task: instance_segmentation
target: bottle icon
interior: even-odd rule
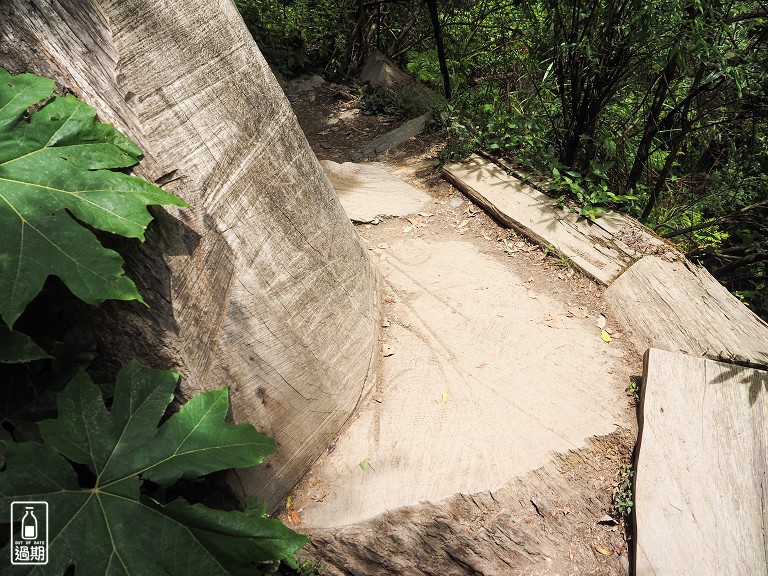
[[[37,520],[34,514],[32,507],[25,507],[25,513],[21,521],[22,538],[26,540],[33,540],[37,538],[38,527]]]

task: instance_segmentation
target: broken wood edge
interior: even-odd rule
[[[485,197],[470,185],[457,178],[444,166],[441,171],[442,177],[460,190],[478,204],[498,222],[504,226],[512,229],[544,248],[551,246],[560,251],[560,247],[530,229],[498,209]],[[606,287],[611,283],[603,280],[573,259],[569,258],[570,263],[583,274],[596,282],[601,286]],[[614,279],[620,276],[629,266],[621,264],[621,269]]]
[[[426,129],[427,124],[432,118],[432,113],[431,111],[404,121],[397,127],[379,136],[355,152],[352,158],[352,162],[358,162],[366,157],[372,158],[377,158],[385,152],[396,148],[407,142],[409,138],[423,133]],[[401,133],[408,135],[398,141],[394,142],[388,142],[395,136],[400,136]],[[421,126],[416,132],[414,127],[418,127],[421,123]]]
[[[629,519],[631,527],[632,533],[631,543],[628,547],[628,556],[630,568],[630,574],[636,574],[636,570],[638,539],[637,512],[635,502],[637,491],[637,473],[644,429],[644,414],[646,394],[646,385],[648,373],[648,369],[652,348],[648,348],[643,355],[643,366],[642,377],[636,410],[637,428],[637,437],[633,451],[632,458],[632,468],[633,472],[632,483],[632,502],[633,504]]]
[[[420,571],[404,573],[402,564],[396,561],[403,557],[413,558],[417,567],[424,565],[438,566],[441,574],[476,574],[481,575],[537,573],[536,568],[546,569],[545,559],[558,550],[566,553],[564,536],[576,527],[590,524],[607,511],[608,503],[592,497],[593,491],[567,477],[569,471],[594,467],[609,447],[621,443],[623,435],[632,431],[618,424],[613,432],[587,437],[582,446],[551,452],[549,459],[540,466],[514,477],[497,487],[475,492],[458,492],[438,500],[421,500],[416,503],[396,507],[358,523],[326,528],[309,528],[304,524],[293,528],[312,539],[299,553],[299,558],[323,562],[329,575],[363,574],[381,576],[396,574],[424,574]],[[514,538],[504,537],[501,545],[484,527],[472,529],[476,521],[476,510],[491,521],[525,517],[530,512],[534,518],[533,522],[520,524]],[[582,506],[560,517],[548,512],[542,504],[558,497],[577,499]],[[379,555],[369,544],[388,540],[382,547],[400,553]],[[433,535],[447,533],[455,545],[449,548],[443,539]],[[282,510],[278,517],[290,524],[287,511]],[[346,561],[351,557],[367,561],[364,565]],[[520,554],[511,565],[506,558],[516,552]],[[491,546],[503,554],[487,554]],[[405,543],[398,537],[400,533],[408,537]],[[468,545],[479,540],[480,546]],[[460,555],[451,550],[462,550]]]
[[[611,239],[605,239],[606,244],[594,243],[616,251],[623,256],[623,260],[609,257],[619,270],[612,278],[606,279],[601,278],[571,258],[572,263],[576,269],[605,288],[611,284],[636,262],[648,255],[661,255],[660,248],[673,253],[678,259],[685,260],[683,252],[671,241],[663,238],[634,218],[620,211],[610,210],[609,212],[615,220],[620,220],[627,228],[640,230],[646,249],[637,250],[628,246],[606,222],[601,222],[602,216],[588,222],[589,226],[594,226]],[[559,247],[499,210],[479,192],[469,184],[453,176],[448,165],[443,165],[441,176],[451,183],[477,203],[498,222],[519,232],[542,247],[553,246],[560,251]],[[518,172],[503,158],[496,158],[486,152],[479,151],[475,155],[498,167],[508,175],[518,180],[524,185],[542,194],[551,200],[551,206],[555,207],[555,199],[550,197],[539,183],[532,182]],[[576,211],[580,205],[570,201],[563,204],[564,209]],[[559,222],[568,223],[559,216]],[[598,240],[599,233],[593,237]],[[457,162],[463,163],[466,159]]]
[[[768,371],[768,361],[759,361],[751,360],[750,357],[737,352],[727,354],[723,351],[718,351],[708,346],[702,346],[702,351],[695,353],[688,349],[679,348],[671,349],[651,346],[643,354],[644,367],[647,353],[653,349],[682,354],[694,358],[699,358],[746,368]],[[739,306],[743,308],[759,322],[764,330],[768,331],[768,323],[756,314],[728,291],[726,287],[714,278],[705,267],[689,260],[680,253],[676,262],[680,264],[698,281],[703,283],[702,275],[708,276],[722,288],[732,298],[737,300]],[[646,257],[652,258],[665,259],[659,255],[649,254],[633,261],[615,277],[611,284],[615,283],[621,276]],[[607,308],[615,315],[619,315],[612,300],[606,299]],[[630,336],[630,340],[634,339],[634,328],[628,326],[622,321],[623,326]],[[635,350],[642,349],[637,343],[632,343]]]

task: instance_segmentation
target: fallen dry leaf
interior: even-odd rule
[[[362,470],[366,470],[370,465],[370,463],[368,459],[365,459],[359,463],[359,465]]]
[[[602,340],[606,343],[610,343],[611,341],[611,336],[604,330],[603,330],[600,335]]]
[[[613,555],[613,551],[604,547],[595,544],[594,548],[597,552],[605,556],[609,556]]]
[[[290,514],[290,518],[291,522],[295,525],[299,525],[300,523],[300,519],[298,514],[296,510],[292,510]]]

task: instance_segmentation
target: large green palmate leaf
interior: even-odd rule
[[[8,518],[11,501],[46,501],[49,505],[49,560],[47,566],[13,566],[9,574],[61,575],[73,564],[77,575],[153,575],[206,576],[257,573],[252,562],[270,562],[290,557],[307,540],[273,519],[213,509],[178,498],[165,505],[141,495],[140,487],[145,479],[167,487],[182,476],[190,478],[229,468],[256,465],[275,450],[275,442],[247,424],[233,425],[224,423],[229,406],[227,389],[197,394],[158,429],[157,425],[172,399],[177,377],[173,372],[147,370],[134,361],[125,366],[118,375],[112,409],[106,409],[99,388],[81,372],[58,397],[58,418],[39,423],[44,444],[5,442],[7,469],[0,474],[0,518]],[[71,462],[86,466],[95,477],[94,486],[82,487]],[[5,564],[9,548],[0,551],[0,561]]]
[[[76,296],[89,303],[96,304],[108,299],[141,299],[132,281],[123,274],[121,257],[114,251],[104,248],[94,234],[81,223],[103,231],[143,240],[145,228],[152,218],[147,209],[147,205],[160,204],[186,205],[183,201],[141,179],[115,170],[131,167],[141,158],[141,151],[114,127],[97,122],[95,110],[71,95],[53,98],[42,107],[30,113],[30,109],[49,98],[53,91],[53,81],[29,74],[11,75],[0,67],[0,296],[0,318],[11,328],[30,301],[38,294],[49,274],[58,276]]]
[[[34,342],[30,337],[25,334],[15,331],[9,329],[0,323],[0,363],[19,363],[51,357]]]

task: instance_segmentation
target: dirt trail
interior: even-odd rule
[[[598,524],[600,517],[612,513],[611,501],[621,465],[629,462],[636,434],[633,398],[624,391],[631,377],[641,373],[641,361],[606,312],[601,288],[564,262],[502,228],[443,179],[433,167],[441,143],[437,135],[425,135],[379,157],[389,171],[430,195],[426,205],[413,215],[356,226],[384,278],[381,369],[377,389],[293,496],[293,511],[316,542],[308,551],[323,559],[332,574],[356,568],[367,574],[405,573],[430,574],[443,563],[464,565],[468,574],[621,574],[626,547],[623,525]],[[396,127],[398,121],[360,113],[349,88],[321,83],[309,89],[299,81],[284,87],[317,158],[345,162],[372,139]],[[422,540],[430,509],[451,506],[454,519],[476,536],[493,516],[492,532],[514,515],[517,541],[507,545],[508,557],[497,561],[482,553],[484,536],[477,536],[474,556],[458,560],[438,549],[397,550],[416,533]],[[493,500],[480,515],[455,504],[457,495],[489,494]],[[383,525],[398,534],[389,549],[384,537],[376,540],[386,553],[373,558],[361,552]],[[602,343],[596,322],[604,314],[613,343]],[[434,564],[430,569],[414,569],[398,562],[410,554],[415,565]],[[553,492],[548,482],[568,487]]]

